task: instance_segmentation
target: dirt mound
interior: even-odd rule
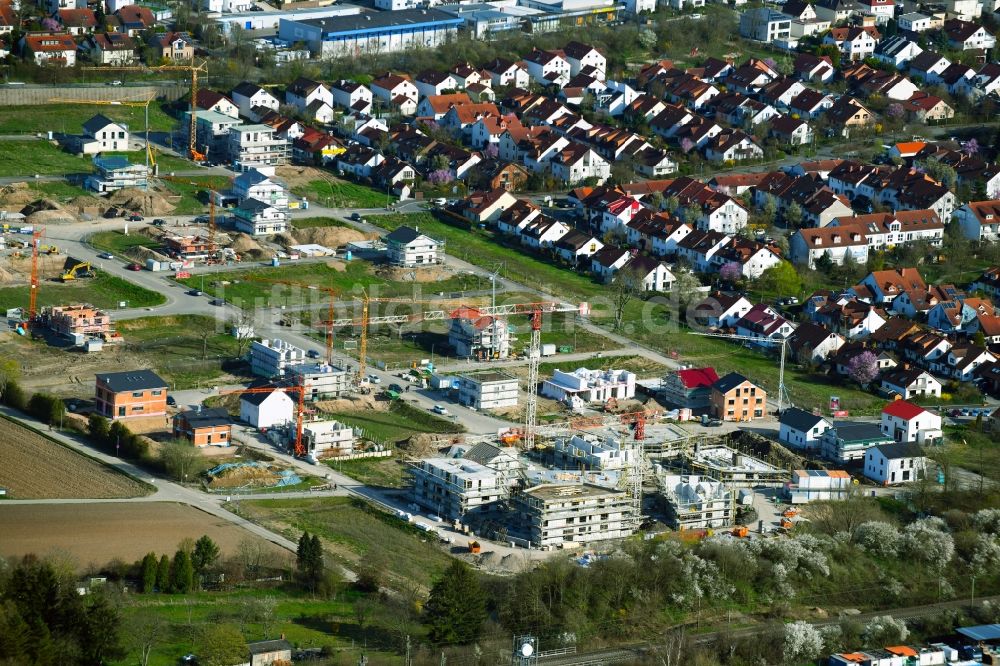
[[[329,173],[315,167],[301,166],[280,166],[275,169],[276,176],[287,184],[289,188],[307,185],[312,181],[317,180],[325,180],[329,177]]]
[[[17,182],[0,188],[0,203],[6,206],[23,206],[30,203],[36,199],[37,195],[34,191],[30,189],[27,183],[23,182]]]
[[[416,269],[407,269],[388,266],[380,266],[376,272],[378,276],[389,281],[404,282],[416,282],[420,283],[429,282],[436,282],[448,279],[454,275],[449,269],[437,267],[431,267]]]
[[[336,249],[352,242],[363,240],[370,240],[376,238],[377,234],[363,232],[353,229],[341,227],[314,227],[303,229],[294,230],[291,235],[294,239],[294,244],[317,244]]]
[[[0,268],[0,284],[12,283],[18,281],[17,276],[1,267]]]
[[[363,411],[384,411],[388,410],[390,402],[376,400],[374,396],[370,395],[361,395],[350,398],[343,398],[335,400],[326,400],[317,402],[316,405],[321,411],[335,413],[340,412]]]
[[[222,489],[248,487],[272,487],[278,485],[283,476],[282,471],[265,463],[249,463],[224,464],[213,470],[214,474],[210,474],[208,485],[211,489]]]
[[[448,446],[452,443],[452,438],[434,434],[426,433],[419,433],[397,443],[398,448],[404,451],[410,456],[420,458],[434,456],[438,454],[441,448]]]
[[[85,195],[81,195],[74,198],[66,204],[67,208],[79,214],[100,214],[107,210],[109,206],[106,200],[97,197]]]
[[[39,210],[30,214],[26,214],[26,222],[33,225],[40,225],[58,223],[71,223],[76,221],[76,217],[68,211],[59,209],[61,210]]]
[[[258,242],[248,235],[240,233],[235,235],[230,244],[231,249],[242,256],[257,259],[267,259],[274,256],[274,252],[265,248]]]
[[[26,216],[28,216],[36,212],[43,211],[59,210],[63,207],[59,203],[53,200],[45,198],[34,199],[22,208],[21,212]]]
[[[151,191],[146,191],[136,188],[124,188],[113,193],[107,200],[112,204],[130,211],[135,211],[147,216],[166,215],[173,211],[174,205],[157,192]]]

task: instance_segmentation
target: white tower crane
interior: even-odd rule
[[[793,406],[784,381],[786,350],[789,342],[785,339],[761,338],[734,334],[714,333],[690,332],[690,334],[699,336],[729,339],[753,342],[759,344],[780,345],[780,356],[777,401],[777,411],[780,415],[784,409],[785,401],[789,406]]]

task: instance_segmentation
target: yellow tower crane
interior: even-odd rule
[[[197,151],[196,140],[196,129],[197,125],[196,112],[196,100],[198,89],[198,79],[199,73],[208,74],[208,61],[197,63],[193,61],[189,64],[173,64],[148,67],[142,66],[113,66],[85,67],[84,69],[94,71],[156,72],[173,71],[185,71],[190,73],[191,80],[190,93],[189,145],[188,146],[189,156],[192,160],[201,161],[205,159],[205,155]]]

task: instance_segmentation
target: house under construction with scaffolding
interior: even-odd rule
[[[544,484],[515,491],[512,497],[512,505],[525,538],[533,548],[553,549],[630,536],[636,528],[635,509],[630,493],[616,489],[584,483],[576,484]]]
[[[724,484],[731,489],[759,487],[782,488],[790,479],[790,471],[776,466],[757,457],[722,444],[707,444],[695,441],[689,448],[678,451],[675,456],[661,459],[661,464],[680,473],[695,474],[708,477]]]
[[[658,474],[657,479],[669,527],[677,530],[726,527],[733,524],[735,507],[735,491],[713,478],[699,475],[682,475],[667,473]]]

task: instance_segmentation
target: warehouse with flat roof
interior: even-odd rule
[[[406,9],[386,12],[364,12],[352,15],[302,20],[281,19],[279,25],[279,37],[287,42],[305,42],[314,56],[324,59],[365,54],[379,54],[400,51],[412,48],[431,48],[439,46],[456,37],[459,27],[464,23],[463,19],[434,9]]]

